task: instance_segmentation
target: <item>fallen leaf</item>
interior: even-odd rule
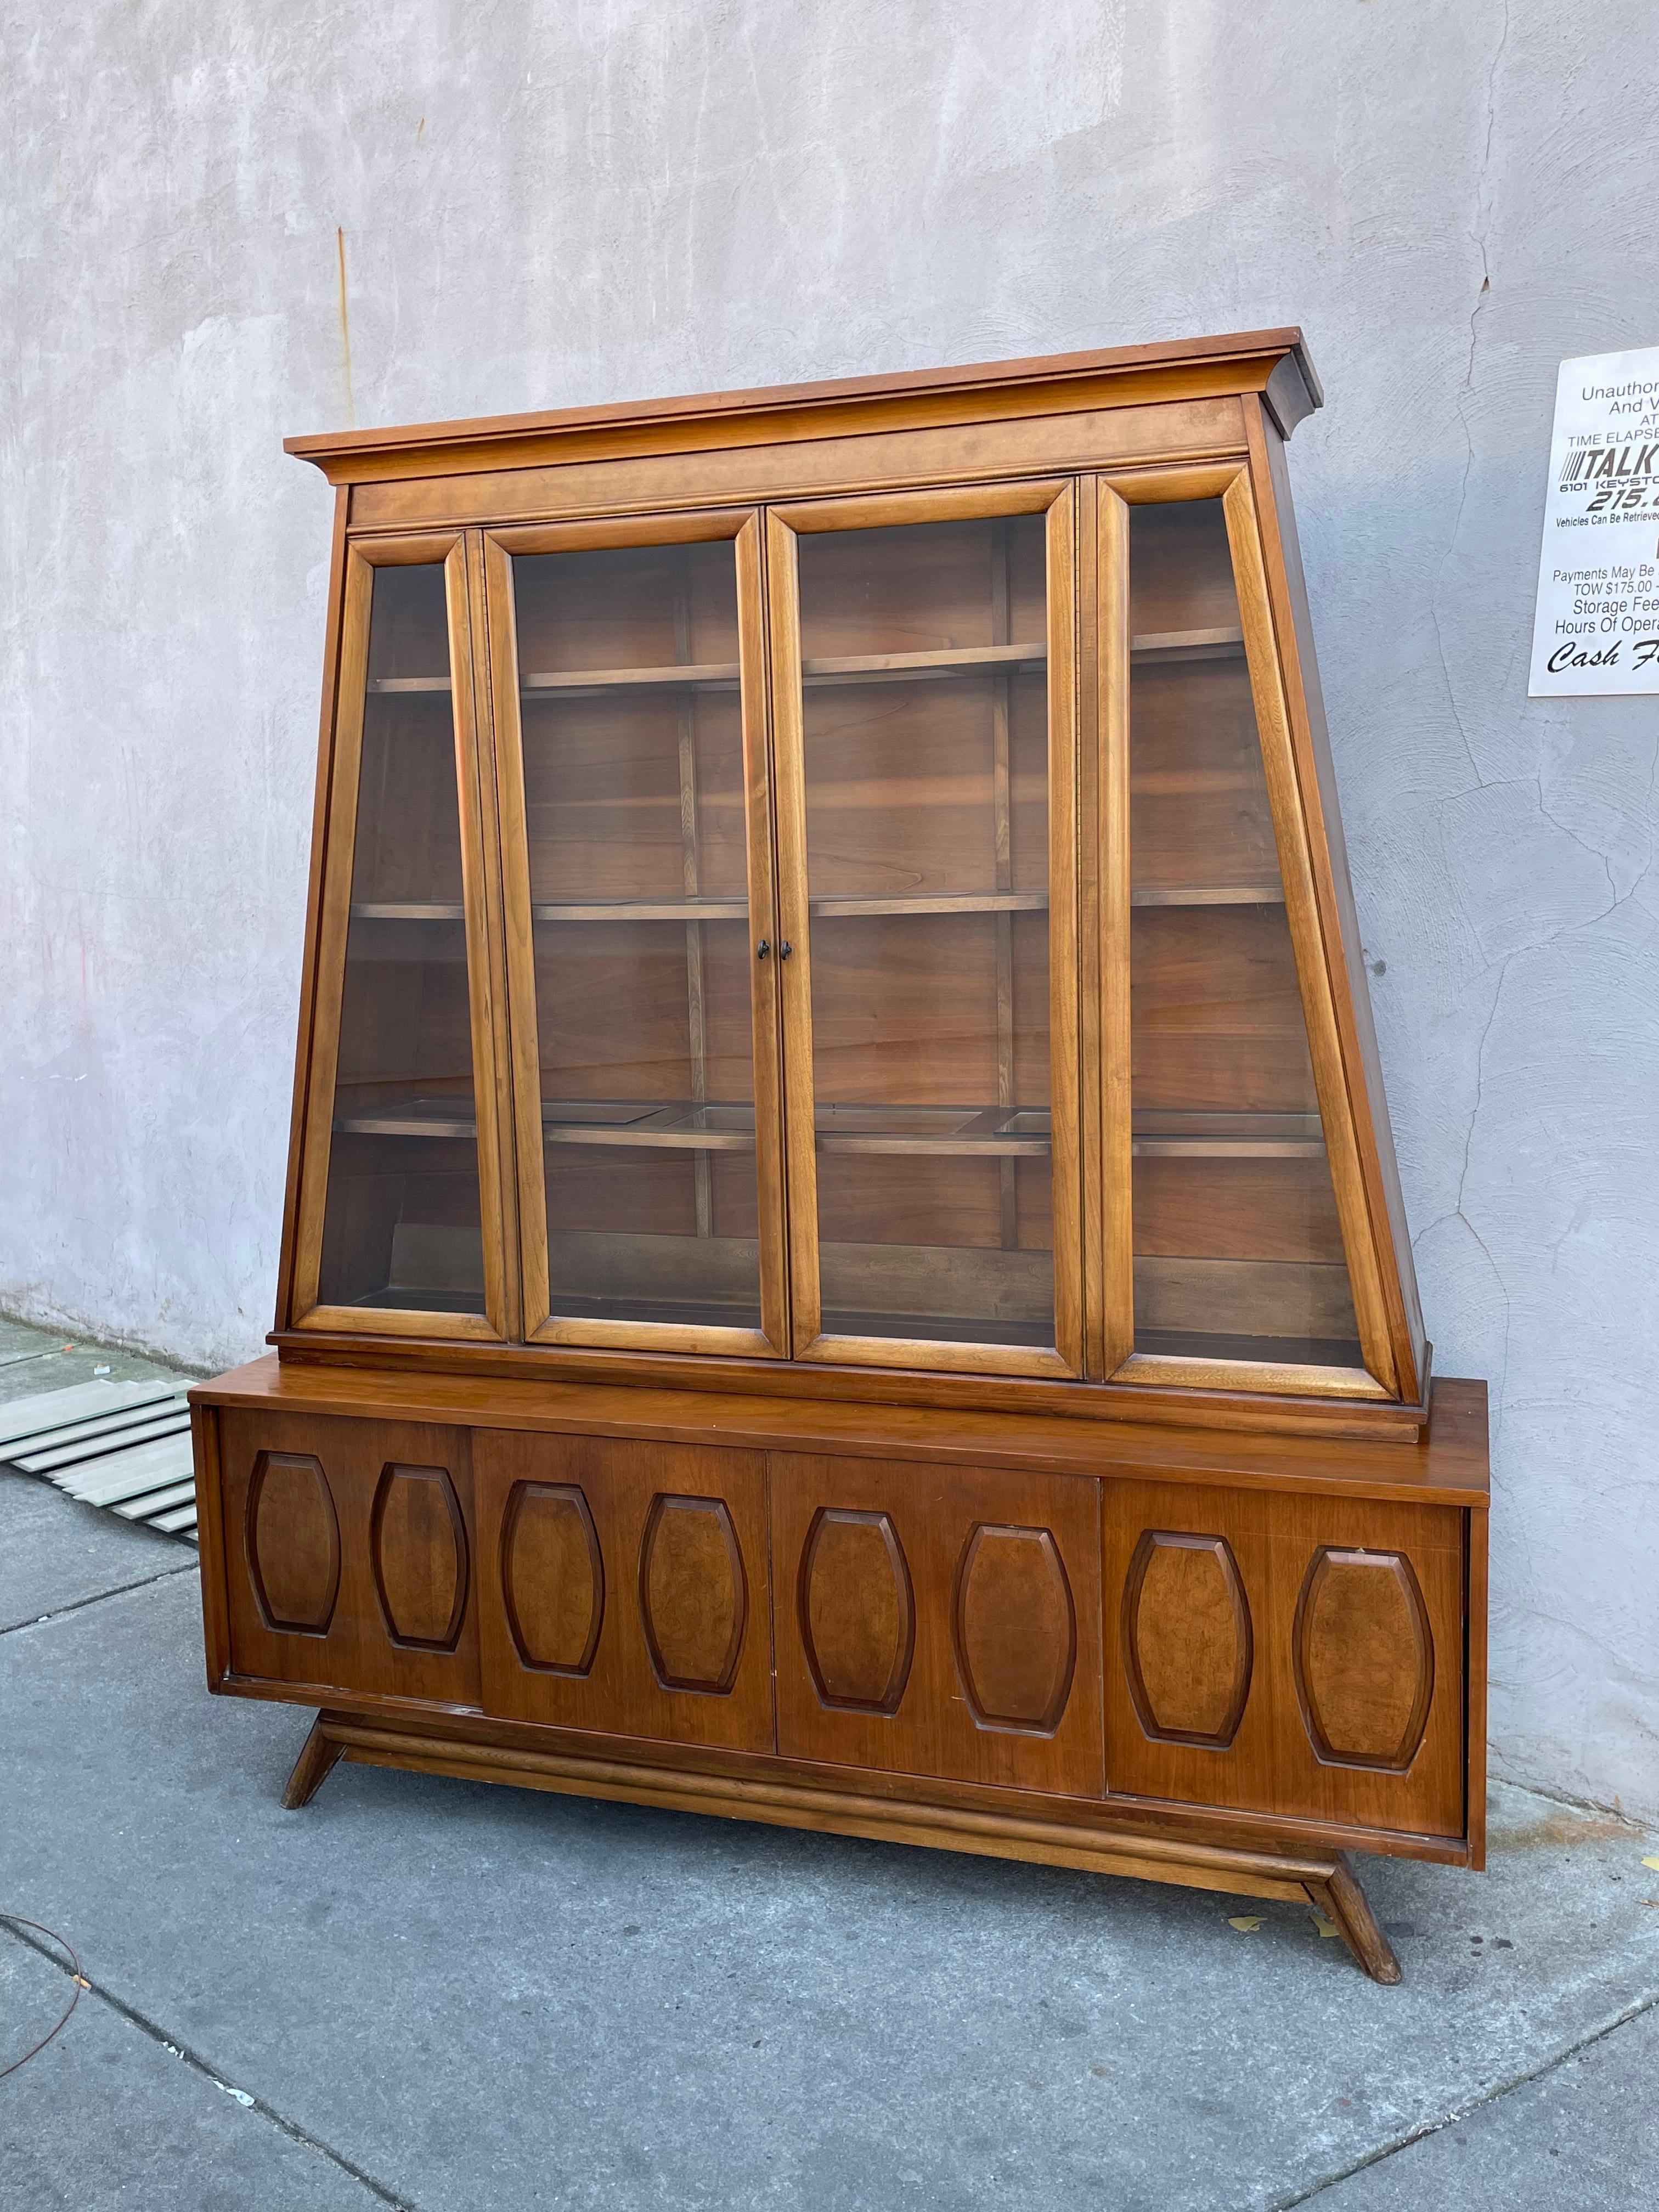
[[[1230,1917],[1229,1925],[1237,1931],[1243,1933],[1254,1933],[1262,1926],[1264,1916],[1254,1915]]]
[[[1322,1938],[1340,1936],[1340,1931],[1339,1927],[1316,1909],[1310,1915],[1319,1935]]]
[[[1642,1862],[1644,1866],[1652,1870],[1659,1871],[1659,1855],[1644,1857]]]

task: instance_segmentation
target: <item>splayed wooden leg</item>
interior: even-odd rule
[[[283,1790],[281,1802],[286,1809],[298,1809],[308,1802],[345,1751],[344,1742],[325,1731],[323,1717],[319,1714],[300,1753]]]
[[[1334,1863],[1328,1881],[1307,1884],[1310,1899],[1334,1925],[1352,1954],[1370,1978],[1384,1984],[1397,1984],[1403,1979],[1401,1967],[1374,1915],[1346,1854],[1339,1854]]]

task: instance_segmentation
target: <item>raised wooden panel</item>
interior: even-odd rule
[[[481,1590],[479,1629],[485,1709],[498,1718],[676,1743],[771,1752],[775,1741],[769,1620],[770,1595],[763,1455],[754,1451],[620,1439],[481,1430],[472,1438],[481,1559],[501,1559],[501,1601]],[[531,1612],[544,1625],[532,1637]]]
[[[797,1601],[775,1613],[779,1747],[787,1756],[1088,1797],[1103,1790],[1097,1485],[1094,1480],[912,1462],[779,1453],[771,1456],[772,1554],[779,1577],[793,1578]]]
[[[981,1524],[975,1528],[963,1551],[953,1597],[952,1632],[957,1662],[967,1700],[980,1726],[1053,1734],[1069,1697],[1077,1657],[1076,1621],[1070,1583],[1049,1529]]]
[[[1455,1507],[1128,1480],[1106,1483],[1103,1505],[1104,1595],[1123,1624],[1105,1682],[1108,1765],[1111,1791],[1121,1796],[1427,1838],[1456,1838],[1466,1833],[1465,1717],[1462,1657],[1468,1571],[1466,1512]],[[1240,1697],[1240,1641],[1247,1636],[1248,1685]]]
[[[1224,1748],[1233,1741],[1245,1708],[1254,1663],[1251,1615],[1231,1547],[1223,1538],[1147,1529],[1139,1537],[1125,1586],[1121,1617],[1123,1666],[1140,1726],[1148,1737]]]
[[[223,1526],[244,1531],[245,1540],[228,1547],[224,1579],[231,1675],[289,1687],[298,1700],[319,1705],[339,1691],[479,1711],[478,1608],[468,1601],[475,1533],[469,1431],[420,1419],[337,1417],[226,1407],[220,1416]]]
[[[337,1601],[341,1565],[338,1519],[323,1467],[311,1454],[260,1452],[248,1486],[245,1527],[247,1571],[263,1618],[269,1627],[285,1633],[325,1635]]]
[[[501,1594],[507,1626],[523,1666],[581,1677],[589,1672],[598,1644],[605,1602],[605,1569],[599,1540],[585,1495],[577,1486],[523,1482],[514,1486],[506,1512],[500,1553]]]
[[[798,1624],[805,1656],[819,1697],[825,1705],[892,1713],[903,1695],[915,1650],[915,1604],[908,1566],[890,1518],[885,1513],[824,1508],[816,1514],[801,1558],[797,1583]]]
[[[1434,1644],[1423,1597],[1409,1559],[1396,1553],[1323,1548],[1310,1561],[1298,1601],[1294,1633],[1297,1685],[1308,1735],[1324,1762],[1405,1772],[1420,1748],[1435,1681]]]
[[[455,1648],[467,1602],[469,1560],[466,1532],[453,1481],[446,1468],[387,1463],[378,1485],[371,1522],[371,1552],[378,1595],[389,1635],[400,1645],[447,1653]]]
[[[654,1671],[663,1687],[720,1694],[729,1693],[740,1657],[747,1619],[747,1577],[729,1511],[720,1498],[659,1495],[653,1501],[641,1547],[640,1598],[641,1623]]]

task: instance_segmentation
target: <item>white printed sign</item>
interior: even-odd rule
[[[1659,347],[1564,361],[1559,369],[1535,611],[1529,696],[1565,696],[1659,692]]]

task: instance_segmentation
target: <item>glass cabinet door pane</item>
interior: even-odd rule
[[[1293,957],[1222,502],[1209,499],[1130,508],[1133,1194],[1135,1350],[1193,1358],[1363,1366]]]
[[[347,946],[319,1291],[322,1304],[481,1315],[486,1310],[456,746],[444,564],[374,569]]]
[[[750,923],[735,553],[731,541],[518,556],[513,564],[540,1079],[550,1310],[556,1318],[761,1327],[750,965],[754,957]]]
[[[1047,605],[1044,519],[1039,515],[804,534],[798,542],[817,1194],[823,1333],[1046,1348],[1055,1337],[1050,1156]]]

